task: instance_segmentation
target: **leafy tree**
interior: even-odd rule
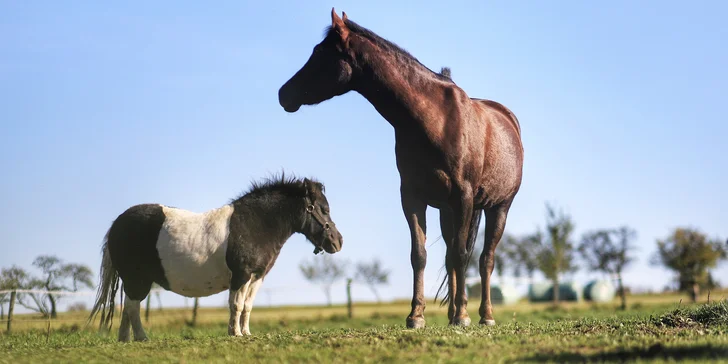
[[[311,262],[304,261],[299,266],[302,273],[307,280],[315,284],[320,284],[326,296],[328,305],[331,306],[331,288],[334,283],[343,277],[346,271],[344,262],[338,262],[333,259],[331,255],[325,254],[322,256],[315,256]]]
[[[622,273],[627,266],[634,261],[634,258],[628,254],[635,248],[632,244],[637,235],[636,231],[626,226],[623,226],[616,229],[608,229],[591,231],[583,234],[581,243],[578,250],[590,269],[604,272],[608,274],[616,275],[618,283],[618,292],[621,298],[621,308],[626,310],[626,293],[623,284]]]
[[[365,262],[358,263],[356,269],[356,274],[355,279],[366,284],[372,291],[375,295],[378,302],[382,302],[375,286],[382,284],[387,284],[388,282],[389,271],[383,269],[380,260],[376,258],[369,263]]]
[[[513,272],[515,277],[520,278],[525,271],[531,283],[533,280],[533,276],[538,267],[538,253],[540,246],[539,235],[530,235],[515,240],[512,252],[511,264],[513,264]]]
[[[565,214],[561,211],[557,212],[551,205],[547,204],[546,225],[546,230],[544,234],[539,230],[529,238],[538,243],[539,248],[537,258],[538,266],[545,276],[553,282],[553,294],[554,304],[558,304],[559,300],[559,282],[561,274],[575,271],[577,267],[574,264],[574,255],[575,249],[572,240],[574,225],[571,217]]]
[[[661,265],[675,272],[679,290],[688,292],[693,302],[696,302],[701,288],[707,288],[715,284],[709,270],[717,265],[719,261],[725,259],[727,254],[726,249],[722,242],[715,239],[710,239],[699,230],[691,228],[676,228],[668,237],[662,240],[657,240],[657,251],[652,258],[652,264]]]

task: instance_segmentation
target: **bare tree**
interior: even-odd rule
[[[51,291],[61,290],[70,291],[77,291],[80,285],[84,286],[88,288],[93,288],[92,272],[87,266],[76,264],[64,264],[60,259],[55,256],[47,255],[41,255],[34,260],[33,265],[40,269],[43,274],[43,279],[33,279],[31,286]],[[46,294],[50,307],[50,314],[51,318],[57,318],[57,304],[60,299],[52,294]],[[67,285],[70,279],[70,285]],[[37,302],[39,300],[33,299]],[[43,309],[47,312],[49,310]]]
[[[323,256],[315,256],[311,262],[303,261],[299,267],[302,273],[306,279],[315,284],[320,284],[326,296],[327,302],[330,307],[332,303],[331,298],[331,288],[334,283],[343,277],[346,271],[344,262],[338,262],[334,260],[332,256],[328,254],[324,254]]]
[[[374,258],[370,263],[364,262],[357,263],[355,279],[366,284],[374,294],[376,296],[377,302],[382,302],[375,286],[382,284],[387,284],[388,282],[389,271],[382,268],[380,260],[378,258]]]
[[[627,308],[626,297],[626,293],[623,284],[622,273],[627,266],[635,260],[628,254],[635,249],[631,242],[635,239],[637,235],[636,231],[626,226],[615,229],[589,231],[583,235],[578,250],[590,269],[604,272],[610,274],[616,275],[618,283],[618,293],[621,298],[621,307],[623,310]]]
[[[560,276],[564,273],[571,272],[576,270],[573,259],[575,249],[572,240],[572,235],[574,228],[572,218],[561,211],[557,212],[551,205],[547,204],[546,227],[546,231],[544,235],[539,229],[531,238],[534,242],[538,242],[540,247],[538,254],[538,264],[539,268],[547,278],[551,280],[553,284],[553,298],[554,304],[558,304],[559,300]]]
[[[715,283],[708,269],[715,267],[719,261],[726,258],[727,252],[721,241],[709,238],[697,229],[687,228],[676,228],[666,239],[657,241],[658,250],[652,258],[652,264],[661,265],[675,272],[677,277],[679,290],[689,292],[692,301],[696,302],[701,287],[708,288]]]

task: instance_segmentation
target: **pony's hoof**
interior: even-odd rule
[[[479,323],[484,326],[495,326],[496,324],[495,320],[489,319],[481,319]]]
[[[425,321],[424,317],[408,317],[406,322],[407,328],[416,329],[424,328],[425,326]]]
[[[452,325],[455,326],[467,327],[468,326],[471,324],[471,320],[468,316],[461,318],[456,318],[458,317],[453,318]]]
[[[136,337],[135,340],[137,342],[146,342],[150,340],[146,337],[144,337],[137,339]]]

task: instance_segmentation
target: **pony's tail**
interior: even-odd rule
[[[474,208],[469,228],[466,249],[467,247],[467,258],[464,263],[466,268],[472,257],[473,252],[478,230],[483,213],[483,209]],[[447,269],[445,269],[445,276],[435,296],[435,302],[437,298],[445,285],[447,284],[449,273]],[[449,289],[440,302],[440,307],[454,298],[450,296]],[[447,245],[450,242],[446,242]]]
[[[103,256],[99,274],[100,278],[100,282],[97,293],[96,300],[87,322],[87,325],[93,321],[97,314],[101,313],[101,319],[99,329],[101,331],[105,329],[107,332],[111,329],[114,313],[114,302],[118,289],[120,279],[117,270],[113,267],[108,247],[108,238],[109,234],[107,231],[102,249]]]

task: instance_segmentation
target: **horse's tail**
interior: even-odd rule
[[[100,280],[95,303],[89,317],[87,324],[91,323],[99,312],[101,313],[100,330],[105,328],[108,332],[111,328],[114,312],[114,302],[119,286],[120,279],[117,270],[113,267],[108,246],[108,242],[109,232],[107,232],[103,242],[102,253],[103,256],[99,274]]]
[[[464,263],[466,267],[468,266],[472,256],[479,226],[480,224],[483,213],[483,209],[474,208],[468,232],[467,245],[467,259]],[[445,285],[447,284],[449,273],[447,269],[445,269],[445,276],[435,296],[435,302],[437,298]],[[440,302],[441,306],[450,301],[454,297],[450,297],[449,289]],[[451,242],[446,242],[447,244]]]

